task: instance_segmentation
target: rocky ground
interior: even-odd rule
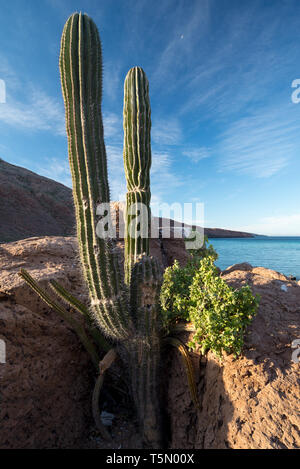
[[[6,342],[6,364],[0,364],[0,448],[136,448],[140,446],[132,407],[122,380],[122,368],[117,362],[108,374],[101,398],[102,409],[113,414],[111,443],[103,441],[94,429],[91,413],[91,392],[95,377],[94,371],[89,359],[72,330],[32,292],[17,274],[21,267],[25,268],[45,287],[50,279],[57,279],[85,302],[87,298],[78,262],[77,246],[75,237],[51,237],[33,238],[0,245],[0,338]],[[192,354],[201,408],[196,411],[191,400],[181,359],[175,349],[168,347],[164,350],[162,366],[162,394],[165,412],[166,430],[170,448],[300,448],[299,381],[299,364],[292,362],[291,341],[300,338],[300,286],[282,275],[267,269],[240,264],[224,271],[221,276],[235,288],[248,283],[254,292],[261,295],[259,311],[247,333],[243,355],[237,359],[226,355],[221,363],[210,352],[205,356],[196,353]],[[188,259],[181,240],[152,240],[152,251],[166,267],[177,257],[182,264]],[[188,340],[188,333],[181,333],[182,340]]]

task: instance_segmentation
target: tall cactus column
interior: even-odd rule
[[[118,254],[111,240],[99,238],[96,233],[96,226],[98,221],[96,212],[98,203],[109,203],[109,188],[107,172],[107,161],[104,141],[101,109],[102,87],[102,58],[101,45],[98,30],[92,19],[85,15],[74,13],[67,21],[64,28],[61,41],[60,63],[61,81],[66,113],[66,127],[68,139],[68,149],[73,187],[73,196],[76,213],[78,242],[83,271],[89,290],[92,311],[96,321],[102,331],[110,338],[115,341],[120,340],[128,336],[130,328],[130,320],[128,300],[128,292],[124,285],[119,264]]]
[[[160,401],[158,393],[159,385],[159,375],[161,328],[159,313],[159,294],[162,280],[159,263],[149,255],[150,196],[151,143],[150,139],[151,117],[148,80],[143,70],[139,67],[134,67],[127,74],[124,86],[124,164],[127,183],[126,208],[125,261],[125,277],[130,286],[130,299],[131,315],[136,333],[130,342],[125,344],[129,358],[129,367],[134,401],[137,409],[144,442],[146,446],[153,448],[160,448],[162,444]],[[144,224],[144,233],[142,227],[138,224]],[[127,231],[131,226],[131,232]]]
[[[144,253],[149,254],[150,197],[151,199],[150,186],[151,146],[150,136],[151,124],[151,113],[149,95],[149,84],[145,72],[139,67],[135,67],[130,69],[125,79],[124,88],[124,102],[123,115],[124,137],[124,149],[123,153],[125,173],[127,182],[126,209],[125,262],[125,279],[129,283],[132,266],[140,254]]]

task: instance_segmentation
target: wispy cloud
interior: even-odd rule
[[[261,218],[258,222],[250,225],[240,226],[237,229],[248,232],[267,235],[282,236],[300,236],[300,213],[293,213],[295,214],[281,215]]]
[[[221,155],[220,160],[220,171],[230,170],[240,174],[247,174],[255,177],[264,178],[270,177],[285,167],[293,158],[298,157],[300,140],[298,136],[299,122],[298,110],[292,104],[289,103],[285,106],[270,108],[265,111],[260,111],[248,117],[243,118],[231,124],[225,132],[221,135],[218,151]]]
[[[165,42],[161,52],[155,70],[151,77],[151,82],[156,87],[167,79],[166,78],[172,76],[172,81],[168,82],[167,92],[173,88],[178,74],[187,68],[195,57],[194,52],[193,45],[198,42],[200,37],[204,37],[208,27],[210,14],[210,2],[206,0],[199,2],[177,2],[169,6],[168,15],[168,38],[167,42],[165,32],[161,39]]]
[[[178,112],[181,117],[199,110],[194,123],[197,127],[201,121],[208,119],[223,122],[242,113],[251,112],[263,103],[270,105],[274,98],[274,90],[277,97],[287,98],[289,83],[289,73],[295,74],[295,65],[299,60],[299,50],[294,44],[279,40],[281,34],[286,35],[286,29],[278,16],[268,9],[261,9],[259,2],[245,3],[242,8],[234,8],[225,13],[221,23],[218,28],[218,33],[212,36],[212,32],[206,37],[193,42],[191,47],[194,57],[194,65],[185,67],[184,71],[175,75],[174,80],[185,99],[180,101]],[[289,16],[290,20],[289,26],[291,31],[297,28],[296,19]],[[279,82],[286,83],[286,87],[278,87]],[[200,54],[195,53],[196,44]],[[286,4],[283,9],[290,7]],[[296,77],[291,75],[291,80]]]
[[[114,62],[110,61],[105,61],[103,77],[103,93],[108,96],[109,100],[114,102],[118,98],[123,95],[123,84],[121,78],[121,72],[122,68],[121,65],[121,61],[117,62],[115,60]]]
[[[209,148],[205,147],[199,147],[195,148],[189,148],[181,153],[189,159],[194,163],[197,163],[201,160],[207,158],[211,156],[211,151]]]
[[[109,182],[111,194],[111,200],[125,200],[126,188],[126,184],[124,172],[123,155],[123,146],[119,144],[106,144],[106,148],[108,165],[108,170]]]
[[[6,97],[6,103],[0,105],[0,121],[15,128],[36,131],[50,131],[58,135],[65,135],[65,122],[63,106],[58,100],[49,96],[42,91],[34,90],[29,95],[26,102],[17,101],[12,98],[11,94]]]
[[[16,100],[12,93],[7,94],[6,103],[0,105],[0,122],[19,129],[35,131],[49,131],[56,135],[66,136],[65,123],[65,117],[63,104],[62,100],[57,99],[50,96],[42,90],[37,89],[31,84],[24,100]],[[115,140],[122,141],[122,119],[114,113],[103,112],[103,118],[105,137]]]
[[[20,88],[21,85],[21,81],[5,55],[0,53],[0,75],[1,79],[5,81],[6,85],[7,88],[16,90],[16,89]]]
[[[71,188],[72,184],[71,176],[69,164],[67,158],[55,158],[43,157],[39,160],[44,163],[32,164],[31,162],[30,169],[33,171],[41,175],[59,182],[64,185]]]
[[[158,119],[154,121],[152,126],[151,135],[153,142],[159,145],[177,145],[181,142],[182,136],[182,132],[180,124],[178,120],[174,118],[168,119]]]
[[[172,166],[172,160],[171,153],[166,150],[161,151],[157,150],[152,152],[151,182],[151,192],[155,198],[156,201],[161,201],[175,189],[181,186],[183,186],[184,182],[175,172]]]
[[[111,141],[118,141],[118,143],[122,142],[123,140],[122,118],[115,113],[109,112],[111,113],[105,112],[104,111],[103,116],[104,136]]]
[[[163,200],[166,195],[176,188],[183,185],[183,183],[172,168],[172,159],[170,153],[165,150],[161,151],[152,151],[151,180],[151,186],[152,200],[159,201]],[[125,200],[126,188],[126,183],[124,171],[123,154],[123,145],[109,144],[106,147],[108,163],[109,185],[110,183],[111,197],[112,200]]]

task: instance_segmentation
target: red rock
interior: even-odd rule
[[[234,271],[252,271],[253,268],[251,264],[244,262],[246,263],[243,263],[235,264],[226,268],[222,273],[227,274]]]
[[[19,268],[25,268],[46,289],[50,279],[56,279],[83,302],[88,304],[88,296],[82,276],[78,258],[77,241],[75,237],[51,237],[39,238],[36,237],[0,245],[0,338],[6,342],[7,364],[0,364],[0,397],[1,401],[0,414],[1,429],[0,436],[0,448],[58,448],[81,447],[85,443],[92,424],[91,407],[91,395],[93,387],[94,373],[90,360],[74,332],[30,289],[18,275]],[[158,240],[151,240],[152,254],[156,255],[162,263],[174,257],[174,252],[169,253],[170,244],[165,248],[162,256],[162,242]],[[179,259],[185,259],[184,244],[182,240],[176,240],[176,249]],[[124,243],[120,242],[119,246],[123,249]]]
[[[246,271],[242,263],[242,270],[232,270],[223,272],[222,277],[229,285],[238,288],[248,283],[254,292],[261,295],[259,310],[247,332],[242,356],[236,360],[230,355],[224,355],[222,362],[216,359],[210,351],[205,359],[194,354],[194,362],[198,384],[198,392],[201,403],[201,411],[197,412],[193,406],[184,377],[185,371],[177,353],[170,350],[166,362],[168,378],[167,408],[172,427],[171,448],[231,448],[235,449],[300,448],[300,419],[299,406],[300,398],[299,375],[299,365],[293,362],[291,344],[293,340],[300,337],[300,288],[295,282],[289,286],[288,292],[284,293],[278,287],[278,273],[269,269],[258,268]],[[182,338],[188,339],[187,334],[183,334]]]

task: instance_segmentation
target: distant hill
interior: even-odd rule
[[[204,228],[204,234],[209,238],[252,238],[258,236],[254,234],[246,232],[236,231],[217,228]],[[171,220],[171,226],[173,226],[178,229],[182,228],[182,223],[177,221]],[[167,227],[170,222],[170,220],[162,217],[160,224],[163,228],[165,226]],[[185,223],[185,228],[190,229],[196,229],[200,230],[201,228],[186,224]]]
[[[221,229],[217,228],[204,228],[204,234],[209,238],[251,238],[255,237],[255,235],[251,233],[237,231]]]
[[[0,159],[0,243],[14,241],[35,236],[67,236],[76,234],[74,210],[71,189],[51,179],[39,175],[24,168],[10,164]],[[205,233],[209,238],[232,237],[253,237],[254,234],[214,228],[205,228]],[[174,226],[180,226],[180,223],[174,221]]]

